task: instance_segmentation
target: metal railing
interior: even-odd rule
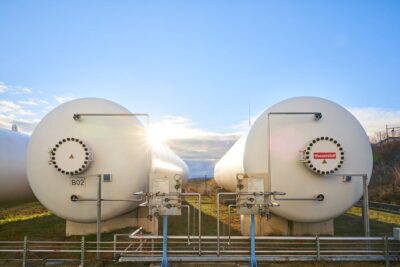
[[[126,262],[160,262],[162,255],[162,236],[146,235],[141,234],[141,228],[132,235],[115,235],[114,241],[101,242],[99,251],[97,247],[97,242],[87,241],[83,238],[79,241],[36,241],[26,238],[22,241],[0,241],[0,262],[11,261],[20,261],[23,266],[32,261],[70,261],[79,262],[82,267],[87,261],[94,260],[97,253],[102,254],[102,260]],[[272,261],[384,261],[387,265],[392,261],[400,261],[400,243],[392,237],[277,237],[255,236],[257,262]],[[217,236],[201,236],[201,247],[199,236],[183,236],[168,236],[169,262],[248,262],[250,255],[249,236],[220,236],[220,248],[219,257],[217,253]],[[199,256],[199,248],[201,248],[201,256]]]

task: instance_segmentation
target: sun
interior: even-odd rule
[[[159,127],[152,125],[151,125],[146,129],[147,139],[148,141],[151,146],[154,147],[159,146],[165,143],[169,139],[168,136],[165,131],[162,131]]]

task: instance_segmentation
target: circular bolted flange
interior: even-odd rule
[[[341,168],[344,162],[344,152],[343,148],[340,143],[336,140],[330,137],[318,137],[311,141],[308,145],[305,151],[305,165],[312,171],[320,175],[329,175],[334,173]]]
[[[81,173],[85,171],[89,166],[93,159],[93,155],[91,150],[87,144],[77,138],[64,138],[55,145],[51,150],[51,162],[57,171],[67,175],[76,175]]]

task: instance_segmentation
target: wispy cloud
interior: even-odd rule
[[[18,101],[19,104],[29,106],[36,106],[45,105],[49,105],[49,102],[45,100],[39,99],[28,99],[26,100],[22,100]]]
[[[359,108],[347,108],[360,122],[369,136],[373,138],[375,134],[379,132],[384,132],[386,125],[400,125],[400,110],[369,107],[363,107]]]
[[[75,99],[75,97],[71,96],[54,96],[54,98],[59,104]]]
[[[33,93],[33,89],[29,87],[17,85],[11,85],[7,84],[4,82],[0,81],[0,93],[5,93],[6,91],[11,92],[14,94],[31,94]]]
[[[33,92],[32,88],[22,86],[19,86],[15,87],[16,92],[19,93],[25,93],[29,94],[33,93]]]
[[[31,133],[34,128],[40,119],[36,118],[35,119],[36,113],[29,110],[24,109],[21,105],[15,103],[15,102],[7,100],[0,100],[0,127],[11,129],[12,124],[16,124],[20,128],[21,132],[27,133]]]
[[[3,82],[0,82],[0,93],[3,93],[9,90],[8,86]]]

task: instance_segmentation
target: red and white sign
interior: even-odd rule
[[[336,159],[336,152],[314,152],[314,159]]]

